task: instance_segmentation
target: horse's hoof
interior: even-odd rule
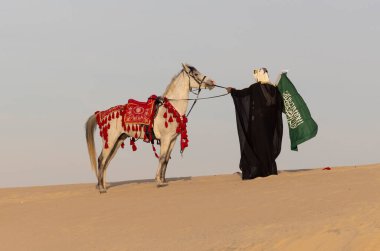
[[[158,188],[167,186],[169,184],[166,182],[158,182],[156,185]]]
[[[107,192],[107,190],[105,189],[101,189],[99,190],[100,194],[108,193]]]

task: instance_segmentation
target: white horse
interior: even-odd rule
[[[92,115],[86,123],[86,137],[89,155],[92,167],[97,176],[98,182],[97,187],[101,193],[106,192],[106,171],[107,167],[119,148],[128,137],[135,138],[134,133],[126,131],[121,124],[122,117],[112,119],[109,123],[107,138],[107,142],[103,141],[103,147],[101,153],[98,158],[98,163],[96,160],[96,154],[94,138],[94,134],[97,124],[96,115]],[[189,92],[193,89],[211,89],[215,86],[214,81],[201,73],[194,67],[183,63],[183,69],[174,77],[162,97],[167,98],[176,111],[182,116],[186,113],[188,106]],[[153,127],[153,131],[156,139],[160,140],[160,147],[159,162],[157,172],[155,178],[158,186],[167,185],[165,175],[170,156],[178,136],[177,121],[165,125],[166,120],[163,115],[167,109],[163,106],[159,106],[157,113],[154,119]],[[143,139],[145,133],[141,132],[137,138]],[[106,143],[108,147],[104,147]]]

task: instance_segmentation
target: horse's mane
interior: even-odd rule
[[[170,83],[167,87],[163,95],[164,96],[166,96],[169,91],[169,90],[171,87],[175,79],[177,79],[177,77],[183,72],[183,68],[180,72],[173,76],[173,77]]]

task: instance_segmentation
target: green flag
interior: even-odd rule
[[[285,73],[282,73],[280,79],[278,83],[278,88],[283,98],[284,105],[289,131],[289,135],[291,143],[291,150],[298,151],[298,145],[316,136],[318,130],[318,126],[312,118],[309,110],[305,102],[296,89]]]

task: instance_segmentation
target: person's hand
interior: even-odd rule
[[[231,93],[232,89],[235,89],[232,87],[227,87],[226,89],[228,93]]]

